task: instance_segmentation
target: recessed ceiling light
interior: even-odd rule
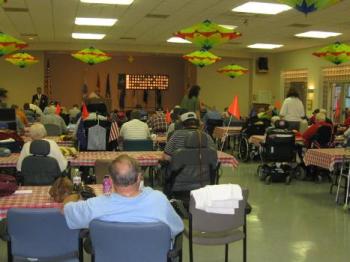
[[[75,20],[75,24],[78,25],[96,26],[107,26],[109,27],[114,25],[117,21],[117,19],[98,18],[89,18],[77,17]]]
[[[291,9],[291,7],[287,5],[281,4],[270,3],[256,2],[248,2],[232,9],[232,11],[237,12],[249,13],[262,14],[267,14],[274,15]]]
[[[343,34],[341,33],[334,32],[318,31],[310,31],[302,33],[298,34],[295,34],[296,37],[305,38],[326,38],[333,37]]]
[[[104,38],[105,36],[105,34],[101,34],[87,33],[72,33],[72,38],[77,39],[85,39],[100,40]]]
[[[234,29],[238,27],[234,25],[225,25],[221,24],[219,25],[227,29]]]
[[[261,43],[257,43],[252,45],[247,46],[248,48],[261,49],[273,49],[282,47],[284,45],[276,44],[271,44]]]
[[[102,4],[106,4],[123,5],[129,5],[135,0],[79,0],[84,3]]]
[[[168,39],[167,42],[172,43],[184,43],[188,44],[191,43],[191,42],[185,39],[178,37],[172,37]]]

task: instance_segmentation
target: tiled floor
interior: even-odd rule
[[[334,195],[328,194],[329,186],[327,182],[317,184],[310,182],[293,181],[291,185],[278,184],[264,185],[255,175],[257,164],[240,164],[239,168],[232,174],[229,169],[225,168],[221,183],[237,183],[249,189],[250,193],[249,201],[253,207],[253,211],[248,218],[248,262],[345,262],[350,261],[350,213],[345,211],[334,203]],[[224,262],[224,247],[194,246],[194,253],[195,261],[208,262]],[[242,242],[230,244],[229,261],[242,261]],[[6,261],[6,254],[5,245],[1,242],[0,262]],[[188,261],[188,243],[185,237],[184,244],[184,261]]]

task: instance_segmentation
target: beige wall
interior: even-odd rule
[[[81,89],[85,79],[90,91],[96,91],[97,75],[99,72],[102,94],[104,97],[107,74],[110,74],[111,91],[113,108],[119,107],[119,91],[117,88],[118,73],[143,74],[167,74],[170,78],[170,88],[166,91],[162,92],[163,108],[170,108],[179,103],[183,95],[184,91],[185,79],[184,75],[185,69],[184,67],[185,63],[180,57],[174,56],[167,56],[147,55],[133,56],[133,62],[128,62],[128,56],[124,55],[115,55],[110,61],[92,66],[83,63],[74,59],[68,54],[50,54],[46,57],[50,60],[51,67],[53,88],[53,99],[59,100],[63,105],[68,106],[81,102]],[[133,91],[127,91],[126,102],[126,106],[134,107],[138,103],[147,108],[154,109],[155,103],[154,91],[149,91],[148,102],[146,106],[143,102],[143,91],[139,90],[134,95]]]
[[[43,62],[44,59],[43,52],[28,52],[39,59],[39,63],[36,64],[23,69],[13,65],[5,60],[3,56],[0,59],[0,87],[4,88],[8,90],[8,97],[6,102],[9,106],[12,104],[18,104],[21,108],[25,102],[31,102],[32,95],[36,92],[36,87],[43,86],[44,77]]]

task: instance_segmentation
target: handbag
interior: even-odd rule
[[[0,197],[7,196],[8,196],[14,193],[18,188],[17,182],[15,177],[10,175],[4,174],[0,174]]]

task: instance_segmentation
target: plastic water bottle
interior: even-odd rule
[[[109,196],[112,192],[112,181],[109,175],[105,175],[103,181],[103,194]]]
[[[73,177],[72,176],[73,186],[73,190],[75,191],[79,191],[81,184],[81,177],[79,169],[75,169],[77,170],[74,170]]]

